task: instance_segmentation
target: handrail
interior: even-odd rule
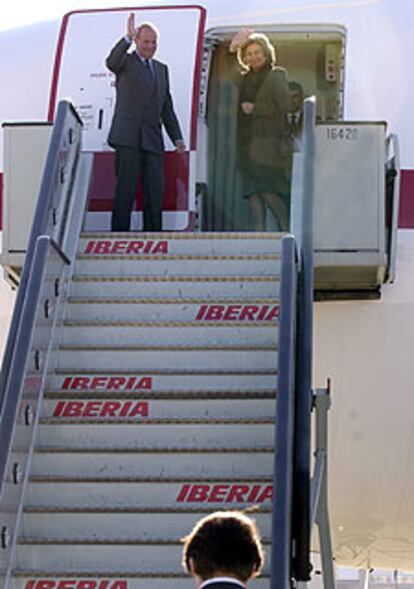
[[[279,332],[278,387],[276,406],[275,450],[274,460],[273,483],[274,495],[272,523],[271,570],[271,589],[290,589],[291,567],[291,529],[293,456],[295,393],[295,358],[296,336],[297,294],[297,254],[294,236],[288,235],[282,239],[282,259]]]
[[[399,214],[400,192],[400,179],[401,175],[400,170],[400,157],[398,136],[394,134],[390,134],[387,138],[386,142],[387,158],[387,162],[390,160],[389,156],[391,145],[393,145],[395,178],[393,186],[392,207],[391,221],[389,230],[390,232],[390,241],[388,251],[388,266],[387,270],[386,281],[391,283],[395,280],[396,270],[396,261],[397,239]]]
[[[311,98],[304,101],[304,117],[303,150],[298,156],[294,166],[295,192],[292,196],[293,200],[292,218],[295,235],[284,237],[282,244],[281,303],[279,333],[278,390],[276,405],[275,450],[274,467],[274,495],[272,525],[271,571],[271,589],[290,589],[293,578],[298,583],[309,580],[310,575],[311,447],[312,373],[313,291],[313,236],[315,99]]]
[[[51,140],[24,267],[18,294],[20,303],[15,310],[13,330],[9,333],[7,362],[3,364],[3,403],[0,418],[0,524],[2,535],[2,564],[0,572],[0,586],[7,586],[22,509],[24,492],[28,479],[33,446],[47,373],[50,369],[56,345],[55,328],[63,321],[63,312],[69,291],[68,285],[72,276],[78,241],[85,211],[93,160],[92,154],[80,154],[81,123],[71,103],[64,101],[59,104],[58,113]],[[47,235],[36,235],[43,229]]]
[[[59,256],[63,264],[69,265],[69,261],[60,249],[49,236],[40,236],[36,241],[32,258],[32,262],[26,288],[26,296],[23,303],[21,314],[21,320],[15,342],[18,353],[12,365],[4,399],[3,412],[0,421],[0,498],[5,480],[6,468],[9,455],[14,426],[26,376],[27,365],[39,308],[39,303],[45,280],[46,265],[51,249]],[[54,298],[58,298],[58,292]]]
[[[312,479],[311,508],[310,517],[310,529],[315,524],[317,525],[319,534],[319,547],[321,555],[321,559],[323,579],[323,585],[325,589],[335,589],[335,577],[329,514],[328,505],[328,414],[331,402],[330,393],[330,380],[328,379],[327,388],[319,388],[314,391],[313,399],[315,416],[315,448],[314,455],[315,459],[314,472]]]
[[[2,415],[0,421],[0,512],[2,533],[0,583],[1,587],[7,587],[22,509],[24,492],[28,479],[30,462],[44,385],[48,368],[48,361],[53,344],[53,333],[57,324],[62,321],[62,307],[61,303],[65,296],[65,278],[70,268],[69,261],[49,236],[39,236],[35,244],[29,276],[26,285],[26,292],[21,311],[21,318],[15,340],[16,352],[14,356],[6,386]]]
[[[310,577],[310,523],[311,449],[312,373],[313,321],[313,274],[314,270],[313,257],[314,180],[315,136],[316,98],[309,98],[304,101],[304,197],[302,205],[299,287],[299,299],[297,341],[295,429],[295,448],[293,482],[294,491],[292,533],[295,544],[295,553],[293,559],[294,578],[298,581],[308,581]]]
[[[55,231],[59,234],[57,243],[60,247],[64,238],[62,228],[66,221],[66,216],[63,212],[67,210],[71,196],[74,174],[80,151],[82,122],[71,103],[67,101],[61,101],[58,106],[57,113],[50,142],[43,176],[36,207],[24,263],[16,298],[13,314],[3,358],[0,380],[0,415],[3,410],[4,395],[15,349],[16,336],[20,324],[23,305],[37,238],[41,235],[53,236]],[[61,210],[60,220],[57,218]]]

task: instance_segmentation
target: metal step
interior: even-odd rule
[[[178,453],[159,452],[155,454],[150,452],[144,453],[130,453],[123,455],[118,452],[95,452],[86,450],[82,453],[62,452],[34,452],[30,476],[31,481],[46,479],[63,481],[69,479],[83,480],[87,479],[95,481],[113,479],[126,480],[176,480],[180,479],[204,480],[216,477],[223,478],[245,478],[252,477],[256,479],[270,476],[273,470],[273,457],[271,452],[256,452],[252,454],[247,452],[205,453]]]
[[[35,543],[21,538],[15,549],[15,559],[17,568],[36,569],[40,565],[51,573],[63,570],[68,572],[82,570],[86,572],[99,571],[103,574],[125,571],[146,574],[156,572],[165,573],[180,573],[180,557],[182,549],[178,543],[172,544],[163,544],[141,545],[137,544],[93,543],[89,544],[83,543],[75,544],[63,543],[59,545],[53,538],[49,543]],[[158,560],[159,564],[154,563]]]
[[[192,371],[183,372],[175,371],[160,371],[156,373],[149,371],[137,371],[136,367],[132,370],[127,372],[116,369],[109,371],[107,365],[103,370],[83,371],[78,369],[70,370],[59,370],[54,374],[47,375],[47,390],[70,392],[85,392],[92,396],[98,393],[111,394],[112,392],[125,393],[141,391],[148,395],[168,395],[173,393],[191,395],[210,394],[218,394],[237,393],[241,395],[245,393],[276,391],[277,383],[277,373],[276,366],[270,371],[249,371],[228,373],[218,372],[205,373],[194,367]]]
[[[83,348],[65,348],[61,347],[57,360],[57,370],[86,370],[91,371],[103,369],[113,366],[120,370],[130,371],[141,369],[149,372],[158,370],[185,371],[192,371],[192,370],[218,372],[235,371],[239,372],[248,371],[274,370],[277,365],[278,354],[275,350],[268,348],[246,350],[242,349],[211,349],[205,350],[197,348],[188,349],[174,348],[143,349],[139,348]]]
[[[86,400],[92,400],[103,401],[111,399],[115,401],[137,400],[141,399],[148,402],[155,399],[161,399],[165,401],[174,400],[204,400],[208,399],[215,400],[224,400],[230,404],[234,401],[242,399],[250,400],[253,399],[258,402],[262,400],[273,400],[277,397],[274,389],[263,389],[256,391],[227,391],[223,390],[199,391],[185,391],[181,390],[160,392],[148,391],[144,393],[137,391],[106,391],[100,390],[96,391],[90,390],[83,391],[73,390],[68,391],[62,390],[53,390],[45,393],[43,398],[53,401]]]
[[[176,255],[191,253],[199,255],[227,255],[245,253],[253,254],[274,253],[280,253],[282,233],[188,233],[160,233],[156,234],[133,232],[126,233],[86,233],[82,234],[79,242],[78,253],[90,253],[95,256],[114,254],[145,255],[163,254]]]
[[[181,564],[182,545],[178,542],[169,544],[158,543],[143,545],[132,542],[128,544],[104,543],[67,543],[63,541],[59,544],[52,538],[49,542],[37,543],[23,537],[18,544],[15,551],[17,568],[36,569],[41,562],[44,568],[52,573],[62,571],[75,572],[80,569],[86,572],[100,571],[101,575],[123,571],[134,572],[142,575],[154,573],[163,574],[177,574],[182,571]],[[266,563],[264,571],[268,572],[270,563]]]
[[[122,571],[117,575],[102,576],[100,571],[85,573],[78,570],[67,575],[58,573],[51,575],[47,572],[35,570],[30,574],[23,570],[16,570],[10,582],[8,589],[68,589],[122,589],[194,589],[194,581],[192,577],[183,573],[167,576],[153,575],[149,576],[131,575]],[[269,576],[262,576],[249,583],[256,589],[269,589]]]
[[[37,432],[36,441],[36,448],[46,450],[57,447],[57,448],[78,450],[95,449],[124,452],[150,449],[155,451],[178,450],[197,451],[198,448],[208,450],[246,450],[252,448],[257,451],[272,447],[274,434],[274,427],[273,423],[260,424],[260,422],[245,424],[201,423],[197,420],[193,423],[155,424],[142,422],[131,422],[127,424],[113,424],[101,423],[97,424],[79,423],[67,425],[40,425]]]
[[[110,512],[121,512],[134,510],[167,511],[178,511],[205,508],[213,511],[217,509],[243,509],[254,506],[267,509],[271,508],[272,484],[261,480],[236,480],[216,477],[218,478],[208,482],[204,480],[196,481],[192,479],[175,482],[162,481],[144,482],[126,482],[119,479],[109,479],[105,481],[81,481],[76,479],[66,482],[54,481],[52,485],[47,481],[29,481],[26,492],[25,506],[64,509],[98,509]],[[6,491],[13,492],[14,488]]]
[[[221,323],[226,322],[230,325],[256,322],[265,324],[277,322],[279,314],[279,304],[277,300],[265,299],[264,302],[257,299],[245,302],[238,300],[227,303],[221,300],[208,303],[205,299],[191,300],[185,303],[171,299],[165,299],[155,302],[151,299],[97,299],[71,298],[68,303],[66,311],[66,321],[95,321],[121,322],[125,324],[132,323],[172,322],[176,324],[182,322],[194,322],[201,324]]]
[[[275,411],[275,399],[222,399],[199,399],[171,400],[146,399],[142,393],[137,393],[134,399],[115,399],[111,397],[104,399],[80,399],[56,400],[44,399],[41,408],[41,423],[45,420],[54,420],[59,423],[72,418],[99,419],[115,419],[148,417],[149,420],[183,420],[190,419],[194,420],[257,419],[274,419]]]
[[[226,327],[216,323],[184,323],[184,325],[159,324],[153,323],[139,327],[126,325],[121,330],[116,323],[112,324],[107,321],[103,323],[96,323],[77,321],[67,321],[64,326],[61,342],[63,346],[94,346],[99,345],[130,346],[143,345],[154,346],[161,343],[167,346],[182,344],[189,346],[236,346],[246,342],[250,347],[277,346],[278,338],[278,329],[271,321],[259,325],[255,322],[232,325],[226,323]]]
[[[103,234],[82,235],[64,324],[59,335],[59,349],[54,373],[48,375],[36,436],[15,558],[15,568],[9,589],[158,589],[193,586],[193,580],[181,569],[181,539],[200,517],[216,509],[259,508],[256,518],[265,538],[270,538],[271,526],[272,483],[278,350],[278,306],[281,235],[255,234]],[[5,499],[10,501],[15,490],[9,480],[5,487]],[[264,576],[255,587],[268,587],[268,576]]]
[[[161,540],[168,542],[175,542],[186,535],[200,518],[206,516],[204,512],[172,513],[144,512],[107,513],[98,510],[89,512],[73,511],[34,510],[28,509],[22,515],[22,523],[21,532],[24,537],[28,537],[38,541],[46,540],[51,537],[60,540],[69,538],[77,542],[82,541],[115,541],[125,540],[129,542],[137,541],[141,543],[147,541],[151,543]],[[271,534],[271,512],[255,514],[255,518],[263,537],[269,538]]]
[[[175,256],[101,256],[78,255],[75,264],[75,275],[102,276],[161,276],[200,276],[201,269],[204,276],[254,276],[258,278],[264,276],[280,276],[280,255],[266,254],[255,256],[241,254],[237,256],[193,256],[189,255]]]
[[[156,299],[169,297],[182,299],[193,298],[217,299],[264,298],[278,298],[280,290],[280,281],[278,277],[269,276],[260,278],[243,276],[202,277],[196,276],[185,277],[145,276],[134,276],[113,277],[97,276],[75,276],[71,284],[71,295],[75,297],[92,297],[96,298],[100,296],[113,297],[140,297]]]

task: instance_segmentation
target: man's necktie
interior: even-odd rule
[[[296,136],[298,135],[299,131],[299,126],[297,118],[298,116],[299,115],[291,113],[293,114],[290,115],[290,126],[292,133]]]
[[[154,76],[150,61],[149,59],[145,59],[144,62],[147,72],[151,80],[155,79],[154,78]]]

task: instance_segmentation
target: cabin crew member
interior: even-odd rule
[[[253,521],[243,513],[235,511],[211,513],[199,521],[188,536],[183,539],[184,544],[183,553],[183,566],[194,578],[197,589],[235,589],[246,588],[248,581],[260,573],[264,560],[264,554],[258,529]]]
[[[112,231],[128,231],[130,227],[130,218],[136,194],[138,178],[141,177],[144,198],[143,229],[147,231],[160,231],[162,227],[162,206],[164,187],[163,167],[164,163],[164,147],[162,133],[162,123],[179,153],[184,152],[185,146],[177,117],[175,113],[169,87],[168,67],[153,58],[158,45],[158,32],[151,23],[143,23],[136,29],[134,13],[127,18],[127,33],[112,49],[106,61],[106,65],[116,76],[116,101],[114,114],[108,138],[109,145],[115,149],[116,188],[112,214]],[[134,40],[136,49],[133,53],[127,51]]]
[[[300,150],[300,140],[303,128],[303,107],[304,93],[302,85],[294,80],[288,83],[289,95],[289,101],[288,120],[291,133],[295,140],[295,151]]]

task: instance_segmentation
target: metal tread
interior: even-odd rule
[[[133,321],[115,320],[111,321],[105,320],[63,320],[63,327],[135,327],[156,328],[171,327],[182,328],[186,327],[201,328],[209,328],[218,327],[223,328],[230,327],[255,328],[253,327],[270,328],[275,328],[279,323],[279,319],[274,319],[267,321],[240,321],[236,320],[228,321],[150,321]]]
[[[178,276],[150,275],[146,276],[136,275],[129,276],[119,275],[119,276],[74,274],[72,278],[74,282],[157,282],[243,282],[280,282],[280,275],[276,274],[273,276],[187,276]]]
[[[193,390],[195,391],[163,391],[140,390],[133,392],[120,392],[119,390],[93,391],[78,389],[74,393],[72,390],[60,389],[45,392],[43,399],[132,399],[145,400],[149,399],[176,400],[186,399],[215,400],[227,399],[236,400],[269,399],[276,399],[277,392],[276,389],[271,389],[257,392],[249,391],[243,393],[232,391],[214,391],[210,392]]]
[[[175,546],[181,543],[180,542],[171,540],[147,540],[149,541],[127,539],[115,540],[104,540],[92,539],[90,540],[86,539],[78,540],[71,538],[66,539],[56,538],[39,539],[27,537],[22,537],[17,540],[17,545],[28,545],[32,546],[39,545],[46,545],[83,546],[94,545],[98,546],[103,545],[109,546],[111,545],[115,546],[132,545],[155,545],[168,545]]]
[[[192,346],[184,345],[147,345],[149,346],[125,344],[117,346],[112,344],[102,345],[92,344],[88,345],[68,344],[64,344],[59,347],[59,351],[87,351],[91,352],[96,351],[155,351],[202,351],[209,350],[207,351],[239,352],[246,351],[257,352],[278,351],[278,347],[273,345],[265,346],[237,346],[230,344],[228,346],[206,345]]]
[[[67,578],[71,579],[78,578],[100,578],[104,577],[109,579],[113,578],[132,579],[140,579],[149,578],[153,579],[157,578],[162,579],[188,579],[188,575],[181,573],[130,573],[122,570],[115,572],[104,572],[101,570],[93,572],[73,571],[63,571],[53,572],[40,570],[24,569],[14,569],[12,572],[12,577],[19,578],[19,577],[44,578]]]
[[[237,477],[233,476],[229,477],[218,476],[214,477],[208,477],[204,476],[194,477],[186,475],[181,477],[123,477],[88,477],[40,475],[29,475],[29,482],[42,483],[51,483],[55,484],[62,483],[84,483],[127,484],[156,483],[154,484],[167,483],[229,483],[244,483],[255,484],[272,483],[272,473],[268,476],[257,476],[251,477],[245,476]],[[109,513],[112,512],[112,507],[105,511]]]
[[[221,255],[213,254],[98,254],[81,254],[77,253],[76,261],[85,260],[92,260],[95,262],[99,262],[115,260],[148,261],[178,261],[195,260],[204,261],[208,260],[221,261],[244,261],[273,260],[281,260],[281,254],[270,253],[268,254],[225,254]]]
[[[113,539],[108,540],[102,539],[86,539],[78,540],[71,538],[66,539],[58,538],[48,538],[42,539],[26,537],[20,537],[17,541],[17,545],[27,545],[34,546],[38,545],[69,546],[129,546],[133,545],[140,546],[182,546],[182,542],[178,539],[177,540],[151,539],[145,540],[126,538],[117,540]],[[270,538],[261,537],[262,544],[270,544]]]
[[[274,449],[273,446],[256,446],[240,448],[241,447],[220,447],[216,448],[200,447],[196,448],[166,447],[152,447],[150,446],[137,448],[123,447],[116,447],[110,446],[97,448],[77,447],[69,448],[66,446],[43,446],[34,446],[35,453],[72,454],[128,454],[163,454],[167,453],[172,454],[214,454],[247,453],[273,453]],[[17,453],[20,448],[16,448]]]
[[[204,514],[211,514],[211,506],[198,506],[191,507],[184,503],[182,507],[178,508],[170,507],[161,508],[154,509],[154,507],[120,507],[114,506],[110,508],[87,507],[89,506],[82,507],[60,506],[61,507],[33,506],[28,505],[23,508],[23,513],[30,514],[83,514],[87,515],[98,514],[129,514],[133,515],[142,514],[164,515],[169,514],[193,514],[197,513]],[[244,509],[244,513],[257,514],[268,514],[272,513],[271,507],[263,506],[258,507],[257,505]]]
[[[228,418],[224,419],[218,418],[203,418],[162,418],[140,417],[139,419],[133,418],[123,418],[115,417],[111,419],[102,419],[98,417],[94,419],[48,417],[39,419],[40,425],[131,425],[135,426],[168,425],[265,425],[274,424],[274,420],[272,417],[264,418]]]
[[[222,298],[224,299],[216,298],[212,299],[207,297],[197,298],[182,298],[178,297],[168,298],[128,297],[98,297],[94,298],[77,296],[68,298],[68,304],[75,304],[144,304],[142,305],[151,304],[169,305],[176,304],[180,305],[195,304],[204,304],[213,305],[218,304],[247,305],[266,304],[271,305],[280,304],[280,298]]]
[[[171,573],[150,572],[144,573],[131,573],[123,570],[114,572],[92,571],[84,572],[80,570],[75,572],[73,571],[46,571],[39,569],[13,569],[12,576],[16,578],[29,576],[32,578],[67,578],[71,579],[76,578],[100,578],[104,577],[109,579],[113,578],[132,579],[143,579],[147,578],[156,579],[164,579],[168,578],[175,579],[189,579],[189,575],[183,572]],[[254,578],[257,579],[264,578],[269,579],[270,575],[262,574]]]
[[[122,237],[126,239],[133,239],[137,238],[141,239],[160,240],[173,240],[177,239],[182,240],[193,240],[197,241],[221,239],[222,240],[242,239],[263,240],[280,240],[289,233],[283,232],[179,232],[175,231],[167,232],[140,232],[136,231],[122,232],[111,232],[81,232],[80,239],[114,239]]]
[[[218,375],[228,375],[237,376],[254,375],[258,376],[269,375],[277,375],[278,373],[277,369],[264,369],[260,370],[256,369],[252,370],[230,370],[226,369],[220,370],[189,370],[157,369],[145,370],[141,369],[127,370],[111,370],[109,366],[108,368],[76,369],[60,369],[54,372],[55,376],[64,375],[72,375],[91,374],[92,372],[95,374],[107,374],[110,370],[111,376],[126,375],[131,375],[138,376],[143,375],[147,376],[160,375],[165,375],[169,376],[173,375],[177,376],[200,375],[207,375],[211,376]]]

